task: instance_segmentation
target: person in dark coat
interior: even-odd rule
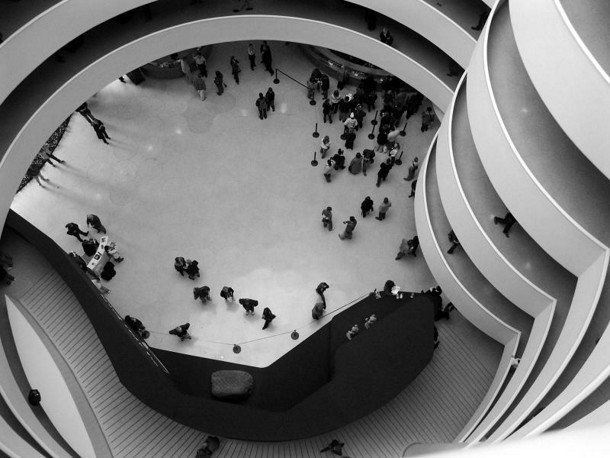
[[[329,451],[336,455],[341,456],[343,455],[343,448],[345,444],[341,442],[336,439],[333,439],[329,445],[324,448],[320,450],[320,453],[324,453],[328,451]]]
[[[315,320],[319,320],[323,315],[325,308],[326,308],[324,303],[320,300],[314,305],[314,306],[312,310],[312,318]]]
[[[380,168],[377,175],[378,177],[376,185],[378,187],[380,187],[381,182],[386,180],[390,170],[392,167],[391,159],[387,159],[386,161],[380,164]]]
[[[97,215],[93,214],[88,214],[86,218],[86,222],[88,226],[90,226],[98,232],[98,233],[102,233],[106,234],[106,229],[101,222],[100,218]]]
[[[384,27],[380,33],[380,41],[383,43],[389,45],[387,46],[392,46],[393,44],[393,38],[391,34],[388,29]]]
[[[322,74],[320,78],[320,86],[322,93],[323,98],[325,101],[328,97],[328,93],[330,85],[330,83],[328,75],[324,74]]]
[[[271,109],[275,112],[275,94],[272,88],[270,87],[269,87],[265,95],[265,99],[267,104],[267,110]]]
[[[258,301],[253,299],[245,298],[241,298],[237,301],[242,305],[246,312],[246,314],[254,314],[254,307],[258,306]]]
[[[374,203],[370,196],[366,196],[361,204],[362,218],[366,217],[368,213],[373,211],[374,209]]]
[[[366,112],[363,110],[361,105],[359,103],[356,108],[354,112],[355,119],[357,120],[357,128],[359,129],[363,128],[363,122],[365,115],[366,117]]]
[[[366,176],[366,172],[369,167],[373,164],[374,160],[375,153],[373,150],[369,149],[364,149],[362,154],[363,156],[363,162],[362,167],[363,175]]]
[[[240,67],[239,62],[234,56],[231,56],[230,61],[231,68],[232,70],[232,74],[236,82],[236,84],[239,84],[239,74],[241,71]]]
[[[345,169],[345,156],[343,155],[343,151],[342,149],[338,149],[337,153],[332,157],[332,161],[333,160],[335,164],[334,166],[335,170],[340,170]]]
[[[220,71],[216,71],[215,73],[214,84],[216,85],[217,89],[217,95],[220,95],[219,96],[223,94],[224,90],[227,86],[224,82],[223,79],[223,75]]]
[[[411,192],[409,196],[407,197],[411,198],[415,196],[416,187],[417,183],[417,180],[413,180],[411,184]]]
[[[354,132],[347,132],[345,135],[345,148],[351,150],[352,150],[354,146],[354,142],[356,138],[356,133]]]
[[[378,135],[377,133],[377,146],[375,147],[375,151],[380,151],[378,150],[384,151],[386,145],[388,141],[388,132],[390,131],[388,127],[384,125],[382,129],[381,125],[380,128]]]
[[[211,300],[210,293],[210,288],[207,286],[203,286],[201,287],[197,287],[193,288],[194,301],[195,300],[200,299],[202,303],[204,303]]]
[[[71,222],[65,225],[65,226],[67,230],[67,234],[75,237],[81,242],[83,242],[83,239],[79,236],[83,235],[86,236],[90,233],[88,232],[81,231],[77,223]]]
[[[197,450],[196,458],[202,458],[212,456],[213,453],[218,450],[220,443],[219,437],[213,436],[207,436],[204,443],[204,447]]]
[[[504,225],[504,227],[503,232],[506,237],[509,237],[509,234],[510,230],[516,221],[516,220],[512,214],[513,213],[507,212],[504,218],[499,218],[501,217],[494,216],[494,224],[498,224],[499,223],[503,225]]]
[[[100,275],[100,277],[104,280],[109,281],[116,275],[116,271],[114,267],[114,263],[110,261],[109,261],[105,263],[105,264]]]
[[[98,120],[92,114],[88,106],[87,102],[84,102],[75,110],[80,114],[93,126],[95,126],[95,124]]]
[[[107,135],[106,129],[102,121],[98,119],[93,125],[94,130],[98,138],[108,145],[109,144],[107,140],[111,139],[108,134]]]
[[[461,245],[454,231],[452,229],[448,234],[448,238],[450,243],[452,244],[448,251],[447,252],[448,254],[452,254],[455,250],[457,247],[461,246]]]
[[[234,301],[234,292],[233,288],[224,285],[220,293],[220,296],[227,301],[229,300]]]
[[[268,41],[263,41],[263,42],[260,47],[261,60],[265,67],[266,71],[273,75],[271,50],[267,42]]]
[[[419,241],[418,236],[414,236],[413,238],[407,241],[407,243],[409,247],[408,253],[413,256],[417,258],[417,250],[419,246]]]
[[[192,261],[186,260],[187,266],[185,270],[185,271],[190,279],[194,281],[195,277],[200,277],[200,273],[198,265],[198,261],[194,260]]]
[[[186,261],[184,257],[176,257],[175,260],[174,266],[176,271],[177,271],[183,276],[186,271],[187,265]]]
[[[348,239],[352,239],[353,235],[353,232],[357,224],[357,220],[354,216],[350,216],[349,220],[342,222],[347,225],[346,226],[343,233],[338,235],[341,240]]]
[[[86,256],[94,256],[99,246],[99,242],[93,239],[85,239],[81,244],[84,252]]]
[[[259,93],[259,96],[255,103],[257,107],[259,116],[259,119],[266,119],[267,117],[267,103],[265,98],[262,93]]]
[[[169,334],[175,335],[180,338],[181,342],[182,341],[192,338],[188,332],[189,326],[190,328],[190,323],[186,323],[181,325],[180,325],[173,329],[169,331]]]
[[[4,266],[0,266],[0,284],[3,284],[7,286],[11,285],[11,284],[14,280],[14,276],[13,276],[6,270]]]
[[[328,118],[329,123],[332,123],[333,121],[332,119],[333,109],[332,105],[329,99],[325,99],[322,105],[323,118],[323,122],[326,123]]]
[[[322,221],[323,227],[327,228],[330,231],[334,230],[333,229],[332,212],[332,207],[328,206],[327,208],[322,211]]]
[[[269,325],[276,317],[267,306],[263,311],[262,318],[265,322],[262,329],[266,329]]]
[[[256,66],[256,58],[255,49],[252,43],[249,43],[248,48],[248,56],[251,70],[254,71],[254,70]]]
[[[324,295],[325,291],[329,288],[329,285],[325,282],[321,282],[316,288],[316,290],[317,294],[321,297],[324,303],[324,306],[326,306],[326,300]]]

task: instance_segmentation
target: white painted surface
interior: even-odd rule
[[[6,297],[7,309],[15,342],[24,371],[31,386],[39,390],[42,398],[41,404],[44,408],[47,415],[58,431],[76,452],[85,457],[94,457],[95,453],[84,424],[68,387],[60,371],[46,347],[28,321],[15,306],[9,297]]]

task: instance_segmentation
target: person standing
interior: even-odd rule
[[[220,71],[216,71],[215,74],[214,84],[216,85],[217,89],[217,95],[220,95],[219,96],[223,94],[224,90],[227,86],[224,82],[223,79],[223,75]]]
[[[249,314],[254,315],[254,307],[258,306],[258,301],[253,299],[245,298],[240,298],[238,301],[246,311],[246,314]]]
[[[195,280],[196,277],[200,277],[200,270],[198,266],[198,261],[194,260],[191,261],[187,259],[186,261],[187,265],[187,266],[185,270],[190,280]]]
[[[271,50],[267,42],[268,41],[263,41],[260,48],[261,60],[265,67],[266,71],[267,71],[272,75],[273,75]]]
[[[194,56],[194,61],[197,68],[201,75],[205,78],[207,78],[208,74],[207,67],[207,61],[202,52],[199,48]]]
[[[181,274],[182,277],[186,271],[187,265],[186,261],[184,257],[176,257],[175,260],[174,266],[175,270]]]
[[[315,91],[317,83],[313,78],[312,76],[307,82],[307,96],[310,100],[311,101],[315,101]]]
[[[252,43],[249,43],[248,48],[248,57],[251,69],[253,72],[256,66],[255,60],[256,61],[255,49]]]
[[[333,110],[331,102],[327,99],[323,102],[322,106],[323,118],[323,122],[326,123],[328,118],[329,123],[333,122],[332,118]]]
[[[258,109],[259,119],[266,119],[267,117],[267,103],[265,98],[262,93],[259,93],[259,96],[255,103]]]
[[[407,241],[407,243],[409,247],[408,253],[413,256],[417,258],[417,250],[419,246],[419,240],[417,235],[411,239]]]
[[[326,308],[324,304],[321,300],[318,300],[314,306],[312,310],[312,318],[315,320],[319,320],[323,315],[325,308]]]
[[[408,240],[403,238],[399,247],[399,250],[395,258],[395,260],[399,260],[405,256],[408,252],[410,247],[409,246]]]
[[[265,307],[263,311],[262,318],[265,322],[262,329],[266,329],[269,325],[276,317],[268,307]]]
[[[205,101],[207,97],[206,92],[207,87],[206,86],[205,81],[201,74],[199,70],[198,70],[195,75],[193,79],[193,83],[194,87],[199,95],[201,101]]]
[[[185,56],[180,59],[180,67],[183,74],[188,82],[191,82],[192,76],[191,67],[190,69],[190,64],[187,59],[186,56]]]
[[[380,221],[384,220],[386,216],[387,212],[391,206],[391,203],[387,197],[385,197],[382,203],[379,207],[379,213],[376,219]]]
[[[107,140],[111,139],[108,134],[107,135],[106,129],[102,121],[98,119],[93,125],[94,130],[98,138],[108,145],[109,144]]]
[[[326,135],[323,139],[321,143],[320,150],[321,159],[324,159],[330,148],[330,139],[328,135]]]
[[[358,174],[361,172],[363,163],[363,159],[361,153],[356,153],[355,157],[352,159],[348,167],[349,172],[353,174]]]
[[[345,158],[344,153],[342,149],[338,149],[337,153],[332,157],[332,159],[334,163],[334,168],[336,171],[341,170],[345,168]]]
[[[386,181],[388,175],[391,168],[391,159],[387,159],[386,161],[380,164],[380,167],[377,176],[378,177],[376,185],[378,187],[380,187],[382,181]]]
[[[415,196],[416,187],[417,183],[417,179],[413,181],[412,180],[411,187],[411,192],[409,196],[407,197],[411,198]]]
[[[332,180],[332,172],[334,165],[332,159],[328,159],[325,168],[324,166],[323,174],[327,182],[330,183]]]
[[[275,94],[272,88],[270,86],[265,94],[265,98],[267,106],[267,110],[271,109],[275,112]]]
[[[358,125],[358,121],[355,118],[355,117],[354,113],[350,113],[349,117],[344,121],[344,133],[346,134],[350,134],[354,133]]]
[[[236,82],[239,86],[239,74],[241,71],[240,67],[239,62],[234,56],[231,56],[230,61],[231,68],[232,70],[232,74]]]
[[[419,158],[415,157],[412,162],[412,163],[409,167],[408,172],[408,176],[403,178],[406,181],[410,181],[415,178],[415,174],[418,168],[418,159]]]
[[[426,111],[422,113],[422,120],[421,131],[424,132],[428,130],[430,126],[434,123],[436,119],[436,115],[433,111],[432,107],[427,107]]]
[[[361,204],[361,208],[362,216],[364,219],[370,211],[371,213],[374,209],[374,203],[370,196],[365,197],[365,198]]]
[[[353,235],[353,232],[357,224],[357,220],[354,216],[350,216],[349,220],[342,222],[347,225],[346,226],[343,233],[338,235],[341,240],[348,239],[352,239]]]
[[[453,253],[457,247],[461,245],[454,231],[452,229],[448,234],[448,238],[450,243],[452,244],[448,251],[446,252],[449,254],[453,254]]]
[[[369,167],[373,164],[374,160],[375,153],[373,150],[369,149],[364,149],[363,152],[363,167],[362,165],[363,175],[366,176],[366,172]]]
[[[181,325],[180,325],[173,329],[169,331],[169,334],[175,335],[180,338],[180,341],[189,340],[192,338],[188,332],[189,326],[190,328],[190,323],[186,323]]]
[[[234,301],[234,292],[233,288],[224,285],[220,293],[220,296],[227,301],[229,300]]]
[[[387,46],[392,46],[393,44],[393,38],[389,31],[386,27],[383,27],[381,32],[380,33],[380,41],[383,43],[389,45]]]
[[[210,288],[207,286],[203,286],[201,287],[197,287],[193,288],[194,301],[195,300],[200,299],[202,303],[206,303],[206,302],[211,300],[210,293]]]
[[[242,4],[237,8],[235,8],[234,7],[233,12],[238,12],[242,10],[251,10],[253,9],[251,5],[249,0],[236,0]]]
[[[377,140],[377,146],[375,147],[375,151],[379,151],[380,149],[383,153],[385,151],[386,145],[388,141],[388,135],[389,129],[385,126],[381,126],[377,135],[376,142]]]
[[[328,206],[327,208],[322,211],[322,221],[323,227],[327,228],[330,231],[334,230],[333,229],[332,212],[332,207]]]
[[[340,94],[339,90],[336,90],[331,94],[330,99],[331,104],[333,113],[337,113],[338,112],[339,104],[342,98]]]
[[[94,229],[99,233],[103,233],[106,234],[106,229],[102,224],[100,219],[97,215],[93,214],[88,214],[86,218],[86,222],[88,226],[90,226]]]
[[[84,236],[88,236],[89,232],[85,232],[81,230],[80,229],[77,223],[71,222],[65,225],[65,226],[67,230],[67,234],[75,237],[81,242],[85,241],[79,236],[83,235]]]
[[[320,78],[320,89],[321,87],[322,96],[324,100],[328,99],[328,93],[330,85],[330,81],[328,75],[324,74],[322,74]]]

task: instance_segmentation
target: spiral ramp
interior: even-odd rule
[[[594,418],[599,422],[607,420],[610,331],[607,326],[610,315],[607,274],[610,240],[610,183],[609,134],[606,126],[610,113],[608,23],[610,12],[604,0],[517,0],[495,1],[447,0],[443,2],[420,0],[279,1],[257,0],[254,14],[232,16],[223,1],[209,1],[200,9],[187,2],[132,0],[101,2],[83,0],[31,1],[0,13],[0,30],[5,38],[0,47],[0,220],[4,222],[15,188],[39,146],[75,107],[117,76],[162,55],[200,44],[249,39],[276,39],[329,47],[363,58],[401,77],[447,113],[422,165],[416,197],[415,216],[423,253],[433,274],[463,316],[505,348],[488,391],[454,440],[468,445],[527,437]],[[15,449],[35,455],[72,453],[59,436],[36,441],[36,434],[24,434],[14,417],[1,417],[3,434]],[[361,18],[362,7],[378,11],[382,24],[390,24],[397,44],[392,48],[380,43]],[[155,14],[151,21],[117,25],[113,18],[149,4]],[[519,221],[507,239],[493,222],[493,216],[503,216],[508,209]],[[51,57],[58,50],[81,35],[86,43],[61,64]],[[141,406],[137,421],[125,413],[124,423],[142,425],[158,415]],[[447,233],[453,228],[463,247],[448,256]],[[481,34],[471,29],[481,13],[491,8],[491,14]],[[445,74],[453,61],[467,70],[459,80]],[[235,442],[227,447],[240,456],[256,450]],[[174,426],[193,440],[189,450],[193,449],[198,433]]]

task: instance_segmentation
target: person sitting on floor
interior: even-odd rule
[[[198,261],[194,260],[190,261],[191,260],[186,260],[187,267],[186,267],[185,271],[190,279],[194,281],[195,277],[200,277],[200,272],[198,266]]]
[[[210,293],[210,288],[207,286],[203,286],[201,287],[197,287],[193,288],[193,292],[194,298],[195,300],[200,299],[202,303],[206,303],[206,302],[211,300]]]

